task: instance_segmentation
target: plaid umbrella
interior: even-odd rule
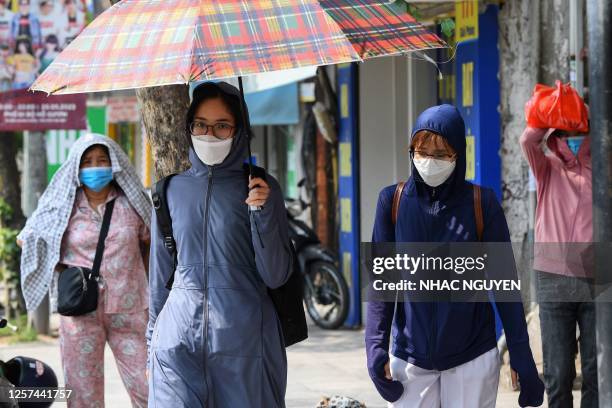
[[[361,0],[123,0],[106,11],[90,24],[56,59],[34,83],[31,89],[58,94],[105,91],[184,83],[192,81],[219,79],[308,66],[316,66],[356,61],[379,56],[403,54],[415,50],[446,47],[442,40],[422,27],[401,6],[381,1]]]

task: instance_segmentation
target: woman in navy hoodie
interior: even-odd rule
[[[381,396],[390,403],[389,407],[453,407],[482,408],[495,406],[500,366],[496,342],[494,313],[491,303],[408,302],[398,303],[394,318],[394,302],[370,301],[367,308],[366,347],[369,374]],[[412,175],[406,184],[401,195],[396,224],[392,221],[391,213],[396,184],[381,190],[378,203],[372,242],[478,242],[474,210],[473,185],[465,180],[466,164],[465,124],[457,109],[449,104],[429,108],[420,115],[413,130],[411,143]],[[520,302],[508,303],[496,302],[506,335],[512,369],[517,373],[521,387],[519,406],[540,406],[543,401],[544,386],[539,378],[530,347],[523,307]],[[483,188],[481,202],[484,224],[482,242],[510,242],[509,232],[503,211],[492,190]],[[389,346],[391,331],[393,338],[390,353]]]

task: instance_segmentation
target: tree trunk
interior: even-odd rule
[[[539,43],[539,3],[531,0],[517,0],[506,2],[500,11],[499,18],[500,76],[502,137],[501,144],[503,207],[509,224],[512,242],[523,242],[526,237],[529,227],[528,187],[529,173],[528,164],[523,158],[519,143],[519,138],[525,126],[524,105],[529,98],[538,79],[540,56]]]
[[[540,41],[541,59],[539,77],[539,82],[549,85],[554,85],[555,80],[560,80],[564,82],[569,82],[569,62],[570,52],[569,41],[570,35],[569,30],[570,24],[569,1],[576,1],[574,0],[546,0],[548,1],[535,2],[540,4]]]
[[[502,137],[502,175],[503,205],[508,221],[513,242],[523,242],[529,229],[529,208],[528,201],[529,168],[521,153],[518,140],[526,125],[524,117],[524,105],[531,96],[534,87],[537,82],[553,85],[557,78],[567,83],[569,76],[569,0],[554,0],[539,2],[528,0],[513,0],[505,3],[499,14],[500,34],[499,38],[500,58]]]
[[[24,132],[24,158],[23,209],[27,217],[31,216],[37,207],[39,199],[47,185],[47,170],[46,141],[44,132]],[[45,334],[49,334],[49,303],[48,298],[46,295],[36,311],[28,313],[28,325],[34,327],[38,333]],[[22,295],[21,287],[20,286],[18,292],[21,299]],[[21,305],[23,310],[25,310],[25,301]]]
[[[24,132],[24,158],[23,209],[27,218],[33,213],[38,204],[38,200],[44,191],[47,185],[47,168],[46,145],[45,134],[42,132]]]
[[[17,166],[16,159],[18,148],[16,134],[3,132],[0,135],[0,195],[13,210],[13,218],[7,227],[19,229],[23,226],[25,219],[21,207],[21,199],[20,176]]]
[[[189,98],[188,87],[184,85],[172,85],[139,89],[136,92],[140,110],[148,139],[151,146],[156,176],[159,178],[185,170],[189,168],[188,153],[189,144],[185,132],[185,117],[190,103]]]
[[[189,167],[188,154],[188,141],[185,134],[185,117],[190,102],[188,86],[182,85],[172,85],[137,89],[136,91],[139,107],[148,139],[151,146],[156,176],[160,178],[170,174],[182,171]],[[115,4],[120,0],[109,0],[111,4]]]

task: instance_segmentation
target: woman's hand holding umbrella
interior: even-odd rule
[[[250,206],[263,207],[268,198],[270,194],[270,188],[268,184],[260,177],[250,178],[248,187],[249,189],[249,194],[245,202]]]

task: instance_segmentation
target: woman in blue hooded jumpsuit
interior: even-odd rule
[[[495,406],[499,376],[494,311],[491,302],[450,302],[441,300],[433,302],[411,301],[397,303],[380,301],[368,301],[365,341],[369,374],[380,395],[394,407],[443,407],[482,408]],[[450,105],[440,105],[426,109],[417,119],[412,134],[411,149],[415,149],[414,138],[424,131],[450,148],[431,142],[428,151],[422,142],[417,155],[453,157],[454,165],[444,179],[433,180],[422,175],[412,159],[412,174],[400,196],[396,225],[392,222],[391,213],[396,185],[385,187],[379,195],[372,241],[413,243],[426,242],[466,243],[479,241],[474,206],[474,193],[472,184],[466,180],[466,147],[465,124],[457,108]],[[521,387],[518,401],[520,406],[538,406],[542,404],[544,391],[531,351],[522,302],[518,296],[517,301],[494,300],[506,335],[511,367],[518,375]],[[481,241],[491,243],[510,243],[510,235],[503,210],[491,189],[482,187],[482,218],[484,222]],[[511,245],[506,245],[488,260],[491,276],[500,276],[502,270],[516,274]],[[400,369],[393,372],[394,362]]]
[[[277,288],[287,282],[292,266],[284,201],[278,182],[268,175],[263,186],[270,191],[261,211],[249,213],[246,201],[249,194],[248,181],[242,168],[247,155],[247,131],[240,119],[240,103],[244,104],[237,89],[226,83],[205,83],[194,90],[193,100],[187,116],[188,130],[199,107],[213,99],[222,100],[235,124],[229,153],[220,164],[206,165],[193,148],[190,129],[185,140],[191,145],[189,151],[190,169],[172,178],[166,193],[178,254],[178,259],[172,290],[166,290],[165,285],[173,269],[173,259],[166,249],[154,214],[152,221],[152,242],[150,266],[150,315],[147,333],[149,382],[149,407],[202,407],[213,408],[260,407],[273,408],[285,406],[287,364],[280,323],[266,288]],[[216,124],[205,121],[209,131]]]

